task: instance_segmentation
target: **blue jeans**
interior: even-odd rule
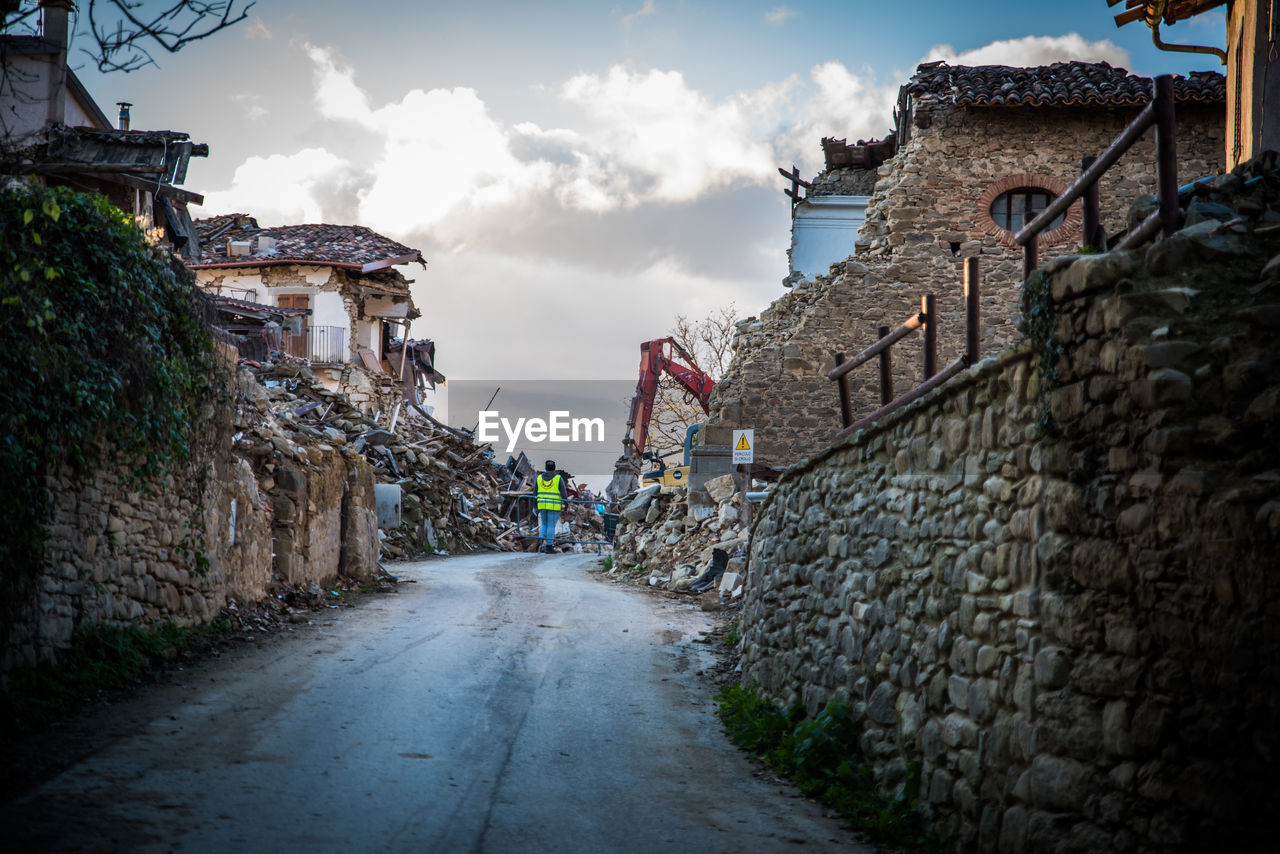
[[[538,551],[542,552],[544,541],[548,548],[553,544],[555,537],[555,532],[561,510],[538,510],[539,524],[539,542]]]

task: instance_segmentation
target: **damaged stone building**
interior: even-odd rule
[[[1104,63],[1069,62],[1034,68],[951,66],[941,62],[924,64],[900,91],[896,130],[884,140],[851,147],[826,140],[827,169],[813,180],[797,209],[817,203],[823,195],[856,193],[874,172],[874,189],[851,256],[817,277],[790,276],[796,286],[758,316],[739,323],[734,362],[712,395],[712,421],[756,429],[756,471],[788,465],[827,446],[840,425],[835,383],[826,378],[836,351],[856,353],[875,341],[879,325],[894,327],[920,310],[922,294],[936,294],[939,318],[939,365],[964,352],[964,309],[960,282],[964,258],[978,257],[981,265],[981,352],[989,355],[1018,339],[1016,308],[1021,286],[1021,255],[1012,235],[1079,175],[1082,157],[1100,153],[1151,97],[1152,81]],[[1185,184],[1223,168],[1225,84],[1220,73],[1197,73],[1175,83],[1179,180]],[[1122,229],[1129,203],[1155,188],[1154,143],[1150,134],[1103,177],[1100,192],[1104,228],[1113,234]],[[1082,240],[1079,203],[1040,238],[1041,258],[1075,251]],[[922,380],[919,338],[902,342],[894,349],[894,380],[903,391]],[[879,388],[874,367],[850,374],[855,418],[879,406]],[[891,147],[893,155],[877,167],[839,164],[877,162],[867,149]]]
[[[370,412],[391,411],[402,398],[411,403],[422,402],[418,390],[445,379],[434,368],[434,344],[408,340],[409,323],[419,316],[408,287],[413,282],[394,268],[399,264],[426,263],[420,252],[358,225],[305,224],[262,228],[252,216],[236,213],[196,221],[202,247],[198,261],[190,264],[200,286],[215,296],[221,307],[249,316],[264,314],[270,350],[308,361],[316,377],[328,388],[346,394],[356,406]],[[257,341],[237,341],[243,352],[251,349]]]
[[[7,108],[0,114],[0,173],[34,177],[47,186],[60,186],[101,194],[122,211],[130,213],[151,242],[168,246],[189,261],[199,255],[198,242],[187,205],[203,203],[203,196],[182,188],[191,157],[208,157],[209,145],[192,141],[187,133],[170,130],[132,130],[129,103],[120,101],[119,126],[114,126],[67,63],[71,3],[45,2],[42,9],[39,35],[0,35],[0,98]]]

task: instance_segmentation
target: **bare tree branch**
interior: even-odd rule
[[[245,19],[257,0],[239,4],[234,0],[226,2],[204,2],[200,0],[181,0],[167,4],[160,10],[147,13],[143,7],[156,5],[145,0],[91,0],[86,4],[90,32],[95,42],[94,49],[82,49],[97,65],[100,71],[131,71],[156,63],[147,46],[151,42],[170,53],[176,53],[190,43],[204,39]]]
[[[737,316],[736,306],[732,303],[697,321],[690,321],[684,314],[676,317],[669,334],[695,358],[698,367],[714,379],[722,377],[732,358],[732,344]],[[673,378],[664,375],[660,380],[649,431],[648,449],[664,458],[683,453],[683,445],[687,427],[701,421],[706,417],[701,408]]]
[[[77,5],[83,19],[87,19],[92,46],[79,48],[102,71],[131,71],[156,63],[151,51],[158,47],[167,53],[175,53],[191,43],[204,39],[246,19],[256,0],[130,0],[81,0]],[[0,34],[36,35],[36,21],[41,9],[35,0],[0,0]]]

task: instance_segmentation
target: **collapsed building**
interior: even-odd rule
[[[1103,63],[1068,62],[1033,68],[952,66],[937,62],[924,64],[900,90],[894,131],[885,139],[848,147],[840,140],[824,140],[826,167],[795,200],[796,243],[805,241],[804,213],[828,196],[855,197],[875,178],[861,228],[847,231],[848,250],[821,275],[809,276],[795,264],[804,247],[792,248],[791,290],[758,315],[738,323],[734,360],[712,396],[711,423],[756,429],[756,472],[778,470],[827,446],[841,423],[835,386],[827,377],[837,351],[856,352],[875,342],[879,325],[893,327],[920,311],[922,294],[937,294],[940,365],[963,352],[961,267],[966,257],[981,259],[981,351],[989,354],[1019,339],[1017,305],[1022,281],[1021,254],[1012,236],[1080,174],[1082,157],[1100,152],[1151,98],[1151,80]],[[1175,81],[1179,178],[1185,183],[1222,170],[1225,82],[1219,73],[1197,73]],[[1106,174],[1099,187],[1106,231],[1113,233],[1124,227],[1124,212],[1133,199],[1156,188],[1150,136]],[[1081,243],[1081,211],[1077,203],[1039,239],[1044,253],[1071,251]],[[854,412],[873,410],[880,403],[873,370],[849,375]],[[893,376],[900,388],[919,382],[919,344],[899,343]]]
[[[118,126],[114,126],[68,65],[67,58],[72,3],[61,0],[46,0],[41,11],[42,28],[38,35],[0,34],[0,97],[6,108],[0,115],[0,173],[33,176],[47,186],[62,186],[103,195],[120,210],[130,214],[152,243],[165,245],[189,261],[199,255],[199,244],[187,205],[203,203],[203,196],[182,188],[191,157],[208,157],[209,145],[192,141],[187,133],[170,130],[132,130],[129,102],[119,102]]]
[[[408,339],[409,323],[420,315],[412,300],[410,281],[394,267],[414,263],[426,265],[421,253],[359,225],[305,224],[262,228],[251,215],[236,213],[198,220],[195,224],[200,237],[200,255],[189,264],[199,283],[228,314],[239,311],[241,321],[251,321],[255,312],[264,320],[260,326],[239,329],[236,343],[244,353],[278,352],[308,361],[317,379],[328,388],[346,394],[356,405],[371,412],[392,411],[402,402],[421,405],[423,391],[446,379],[434,367],[434,343]]]

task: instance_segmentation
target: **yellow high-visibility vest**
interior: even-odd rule
[[[537,476],[537,509],[559,511],[563,509],[563,501],[560,494],[560,481],[561,475],[556,474],[548,481],[544,480],[544,475]]]

